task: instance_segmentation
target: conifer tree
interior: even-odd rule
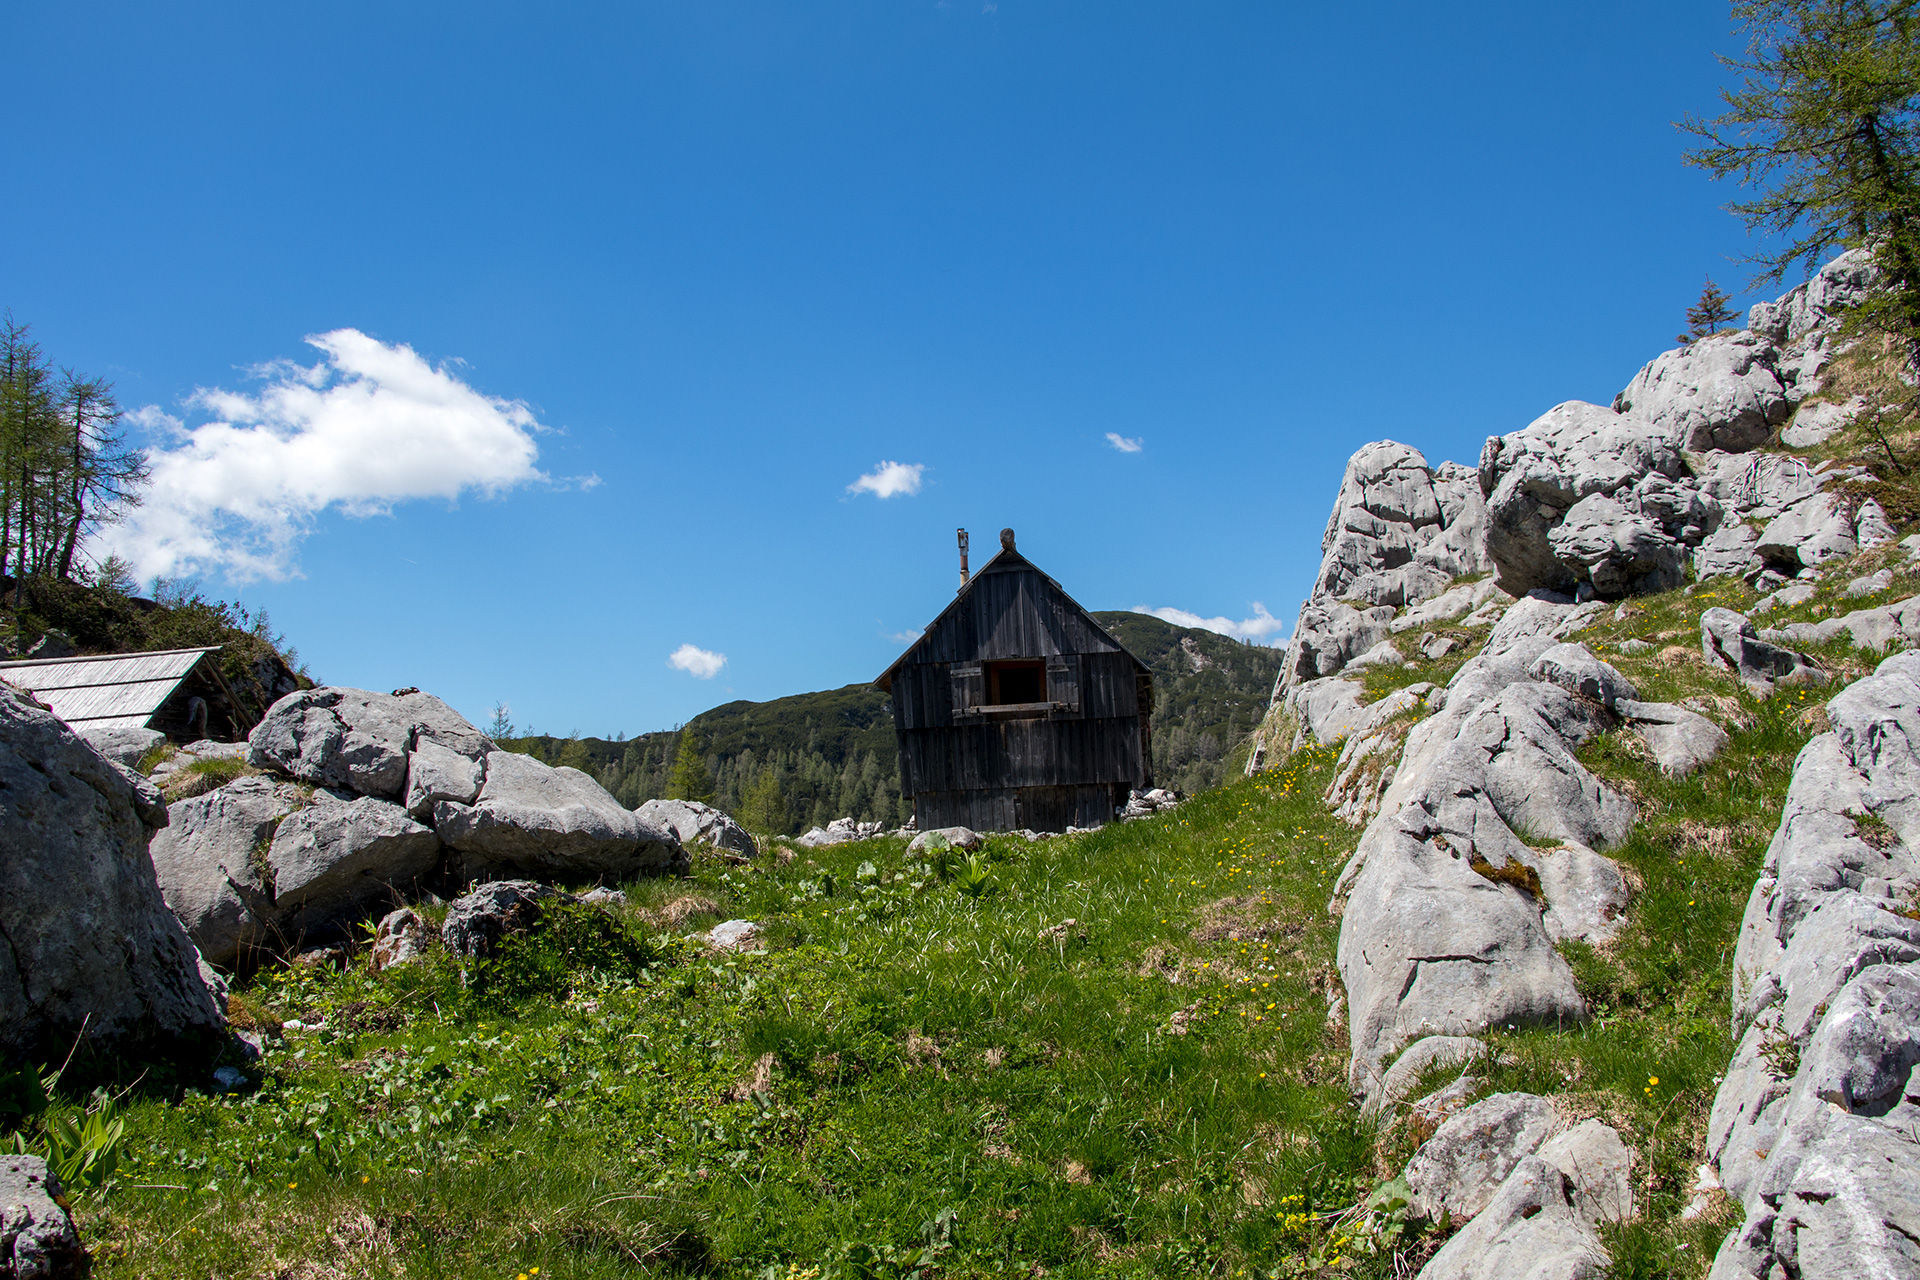
[[[695,734],[689,729],[681,731],[679,744],[666,789],[668,798],[710,803],[713,797],[712,782],[704,755],[695,741]]]
[[[1887,288],[1859,318],[1899,337],[1911,357],[1920,354],[1920,0],[1740,0],[1732,7],[1749,40],[1745,56],[1721,59],[1741,80],[1721,93],[1726,110],[1714,119],[1687,118],[1680,126],[1702,141],[1686,160],[1719,178],[1733,178],[1753,194],[1728,205],[1768,245],[1747,258],[1759,269],[1754,283],[1775,283],[1796,263],[1809,272],[1837,248],[1871,246]]]
[[[1676,337],[1676,342],[1687,345],[1720,332],[1734,320],[1737,314],[1730,305],[1729,296],[1708,277],[1698,303],[1687,309],[1688,330]]]

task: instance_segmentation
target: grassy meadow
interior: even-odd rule
[[[108,1109],[126,1124],[116,1167],[74,1198],[100,1276],[300,1279],[385,1276],[560,1280],[662,1274],[769,1277],[1050,1276],[1410,1276],[1441,1241],[1439,1228],[1406,1220],[1399,1170],[1427,1132],[1407,1118],[1376,1127],[1350,1105],[1328,892],[1360,834],[1325,811],[1337,750],[1327,747],[1209,792],[1158,818],[1035,843],[993,836],[977,863],[909,858],[899,839],[771,853],[745,865],[702,854],[689,878],[630,883],[626,907],[561,907],[494,959],[460,966],[445,952],[375,975],[362,948],[344,966],[271,966],[236,987],[232,1016],[273,1046],[243,1086],[224,1092],[202,1068],[77,1059],[30,1133]],[[1825,725],[1818,689],[1758,700],[1699,659],[1697,616],[1710,605],[1752,606],[1750,589],[1722,579],[1626,604],[1580,635],[1654,699],[1688,701],[1730,730],[1729,750],[1691,779],[1664,778],[1629,730],[1607,733],[1582,750],[1587,765],[1639,804],[1641,819],[1616,856],[1637,890],[1623,933],[1607,946],[1564,945],[1593,1017],[1573,1031],[1496,1029],[1477,1090],[1548,1093],[1571,1118],[1601,1116],[1634,1147],[1639,1219],[1607,1230],[1615,1276],[1701,1276],[1737,1211],[1722,1195],[1683,1221],[1712,1095],[1729,1056],[1728,974],[1740,919],[1800,747]],[[1886,548],[1835,570],[1816,598],[1763,621],[1804,620],[1912,593],[1903,557]],[[696,934],[731,917],[760,922],[764,945],[746,954],[704,951]],[[1865,673],[1879,658],[1841,643],[1815,653],[1839,683]],[[1886,563],[1901,573],[1888,593],[1847,600],[1836,583]],[[1449,675],[1457,659],[1400,668],[1398,684]]]

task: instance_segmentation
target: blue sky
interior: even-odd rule
[[[12,100],[10,199],[0,202],[0,298],[60,362],[113,378],[168,479],[130,549],[270,614],[323,681],[434,690],[478,720],[504,698],[521,725],[598,735],[667,727],[731,697],[762,699],[874,677],[953,592],[956,525],[972,530],[977,564],[1003,525],[1088,608],[1162,607],[1243,620],[1261,603],[1291,627],[1345,459],[1362,442],[1389,437],[1458,461],[1564,399],[1606,400],[1668,344],[1709,271],[1745,303],[1744,237],[1720,190],[1683,165],[1673,119],[1711,108],[1733,38],[1721,4],[1413,5],[906,3],[122,5],[27,0],[0,10]],[[891,461],[893,483],[848,489]]]

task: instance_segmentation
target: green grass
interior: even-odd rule
[[[324,1021],[269,1057],[260,1088],[228,1096],[142,1081],[124,1106],[131,1133],[117,1183],[82,1208],[102,1276],[268,1275],[299,1261],[317,1275],[588,1277],[668,1273],[905,1275],[926,1262],[946,1274],[1313,1274],[1338,1256],[1342,1274],[1391,1275],[1392,1220],[1353,1209],[1378,1181],[1374,1135],[1347,1103],[1344,1035],[1326,1022],[1337,923],[1324,909],[1326,890],[1357,837],[1320,807],[1333,753],[1307,752],[1282,769],[1199,797],[1172,814],[1070,840],[990,839],[985,862],[998,891],[972,898],[886,840],[735,867],[702,858],[691,881],[641,881],[625,914],[563,909],[497,960],[457,969],[448,956],[374,976],[363,967],[266,969],[237,993],[242,1022]],[[716,958],[678,934],[727,915],[764,922],[767,952]],[[710,903],[679,915],[672,902],[693,894]]]
[[[269,1031],[293,1017],[326,1029],[291,1032],[249,1090],[219,1095],[207,1075],[159,1064],[77,1061],[49,1119],[78,1110],[99,1082],[121,1091],[128,1132],[114,1179],[78,1204],[102,1276],[237,1276],[583,1277],[685,1274],[782,1277],[1024,1274],[1253,1277],[1410,1274],[1439,1242],[1369,1195],[1395,1175],[1425,1134],[1404,1120],[1375,1131],[1345,1093],[1345,1028],[1327,1025],[1338,925],[1326,897],[1359,834],[1324,812],[1335,751],[1315,749],[1151,820],[1038,843],[994,836],[977,862],[908,859],[897,838],[767,857],[745,867],[700,857],[690,879],[637,881],[623,910],[559,909],[496,960],[459,967],[443,952],[402,970],[267,968],[235,990],[235,1022]],[[1759,701],[1698,658],[1698,613],[1713,604],[1750,607],[1752,590],[1720,580],[1634,602],[1581,635],[1654,700],[1691,700],[1733,733],[1721,760],[1688,780],[1662,777],[1628,730],[1602,735],[1581,750],[1584,763],[1639,804],[1640,822],[1615,856],[1638,890],[1622,934],[1607,946],[1563,946],[1594,1017],[1575,1029],[1492,1033],[1493,1059],[1470,1068],[1481,1093],[1517,1089],[1553,1095],[1573,1117],[1600,1116],[1634,1146],[1641,1219],[1607,1231],[1617,1276],[1703,1274],[1733,1210],[1679,1222],[1714,1089],[1729,1057],[1728,975],[1740,918],[1800,746],[1822,727],[1823,691],[1793,690]],[[691,935],[731,916],[763,923],[765,951],[724,957],[703,952]],[[1452,674],[1458,657],[1369,676],[1369,694]],[[1878,661],[1840,642],[1818,655],[1843,680]],[[1772,623],[1868,605],[1823,592]],[[1871,552],[1830,576],[1841,582],[1887,558]]]

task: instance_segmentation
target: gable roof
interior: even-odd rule
[[[968,599],[977,582],[993,573],[1026,570],[1036,573],[1045,583],[1078,612],[1093,631],[1113,644],[1115,650],[1126,655],[1143,672],[1149,671],[1146,665],[1109,632],[1055,580],[1015,550],[1003,548],[969,578],[966,583],[921,634],[873,683],[883,691],[891,692],[892,676]]]
[[[219,645],[177,650],[0,662],[0,679],[32,692],[69,726],[143,728],[199,663]]]

